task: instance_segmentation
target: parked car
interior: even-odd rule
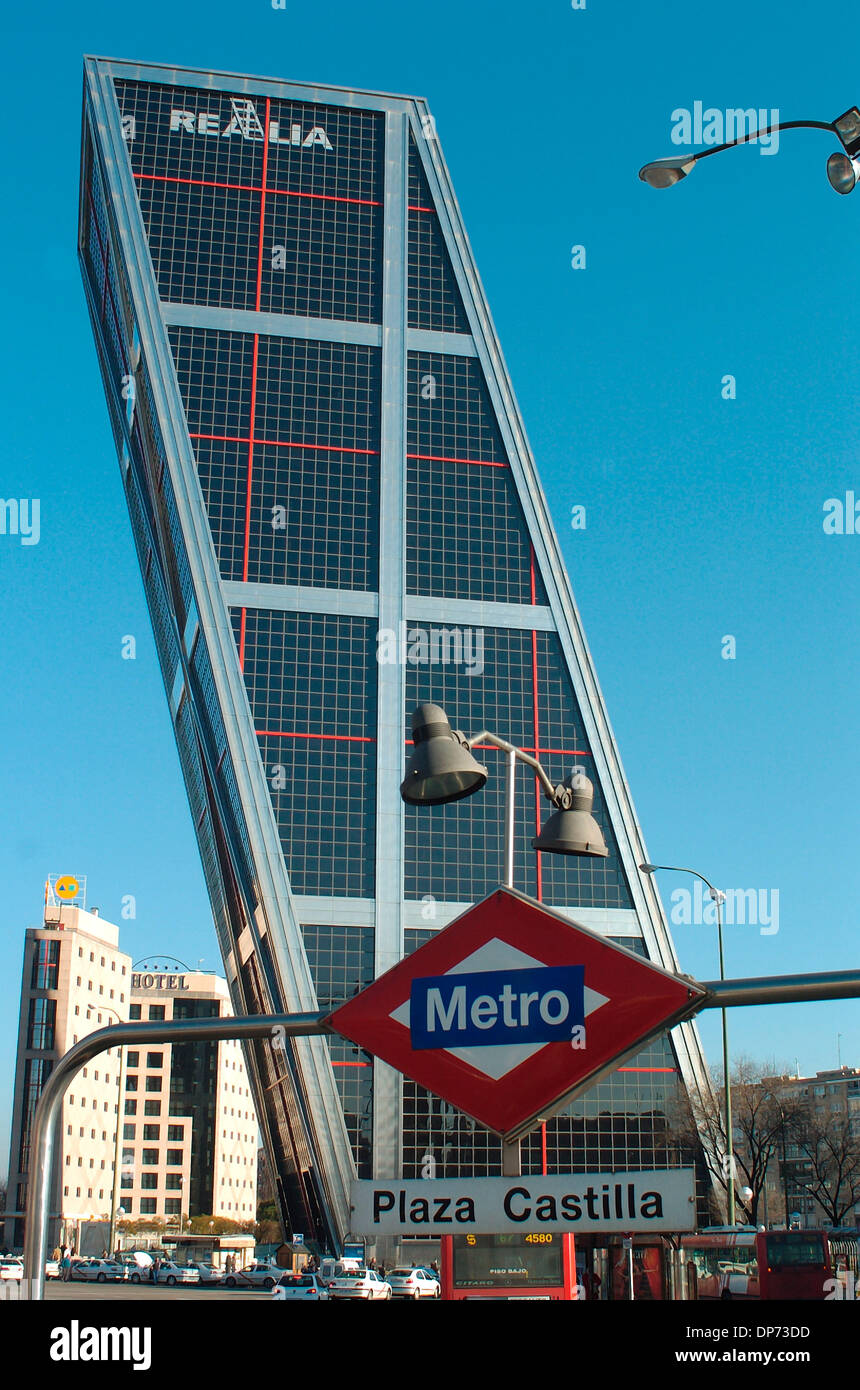
[[[60,1269],[59,1262],[50,1258],[46,1260],[45,1269],[45,1279],[59,1279],[60,1275]]]
[[[162,1260],[157,1271],[156,1283],[171,1286],[179,1284],[199,1284],[200,1276],[196,1267],[191,1265],[181,1265],[173,1261]]]
[[[342,1299],[387,1300],[392,1298],[392,1286],[386,1281],[381,1279],[376,1271],[364,1268],[346,1271],[333,1280],[329,1288],[330,1299],[335,1301]]]
[[[329,1301],[329,1289],[318,1273],[307,1271],[296,1274],[285,1272],[272,1290],[272,1298],[279,1301]]]
[[[0,1259],[0,1281],[22,1281],[24,1274],[23,1259],[12,1256],[5,1256]]]
[[[256,1261],[245,1268],[226,1275],[225,1281],[226,1287],[233,1287],[240,1286],[272,1289],[285,1272],[282,1267],[271,1261]]]
[[[125,1282],[128,1278],[128,1271],[126,1265],[119,1261],[107,1259],[85,1258],[74,1260],[71,1267],[71,1279],[89,1282]]]
[[[198,1271],[200,1284],[209,1286],[222,1285],[225,1281],[225,1270],[211,1264],[199,1261],[189,1261],[187,1267]]]
[[[417,1300],[423,1297],[439,1298],[441,1294],[440,1281],[431,1273],[421,1267],[399,1267],[387,1273],[387,1279],[391,1286],[393,1297],[409,1298]]]

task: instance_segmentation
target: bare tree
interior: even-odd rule
[[[717,1189],[727,1196],[731,1172],[737,1216],[752,1225],[759,1225],[759,1210],[771,1160],[787,1124],[791,1123],[797,1110],[796,1102],[778,1096],[765,1078],[773,1076],[776,1069],[772,1062],[766,1065],[741,1057],[734,1064],[731,1086],[733,1142],[730,1149],[726,1134],[723,1079],[721,1070],[713,1071],[713,1090],[699,1093],[691,1100],[689,1121],[701,1144],[707,1165]],[[752,1195],[744,1198],[744,1189],[749,1189]]]
[[[850,1119],[844,1114],[814,1114],[807,1110],[793,1115],[791,1122],[792,1137],[809,1165],[808,1181],[802,1183],[815,1198],[834,1226],[840,1226],[844,1218],[860,1201],[860,1142],[853,1133]]]

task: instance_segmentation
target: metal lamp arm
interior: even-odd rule
[[[795,128],[810,128],[826,130],[838,134],[832,122],[802,121],[789,121],[770,126],[727,142],[694,153],[691,158],[698,160],[744,143],[748,143],[764,135],[768,135],[774,132]]]
[[[545,793],[555,804],[557,795],[555,785],[550,779],[539,761],[507,741],[487,730],[483,731],[465,740],[471,752],[477,744],[487,743],[509,754],[513,754],[516,758],[529,766],[535,773]]]

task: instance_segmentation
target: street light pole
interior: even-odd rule
[[[727,1205],[728,1224],[734,1227],[736,1216],[733,1140],[733,1129],[727,1019],[727,1009],[722,1007],[722,1043],[724,1078],[724,1109],[727,1152],[725,1156],[726,1165]],[[710,896],[715,903],[718,933],[720,981],[725,982],[724,954],[721,907],[726,895],[718,890],[699,872],[690,868],[643,863],[639,866],[641,871],[650,875],[659,870],[688,873],[696,877],[708,887]]]
[[[661,189],[673,186],[689,175],[698,162],[705,158],[783,130],[801,128],[825,130],[837,135],[844,151],[830,155],[827,165],[828,179],[835,191],[844,194],[851,192],[860,178],[860,109],[853,107],[831,122],[801,120],[778,123],[707,148],[649,162],[640,169],[639,178],[653,188]]]

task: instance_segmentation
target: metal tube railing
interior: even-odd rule
[[[31,1300],[43,1299],[55,1142],[62,1104],[68,1084],[82,1066],[107,1048],[135,1043],[190,1043],[204,1041],[241,1040],[320,1035],[331,1032],[324,1021],[327,1016],[324,1012],[131,1023],[110,1026],[89,1034],[64,1054],[52,1071],[43,1089],[33,1120],[24,1252],[24,1289]],[[116,1126],[122,1123],[121,1096]]]

